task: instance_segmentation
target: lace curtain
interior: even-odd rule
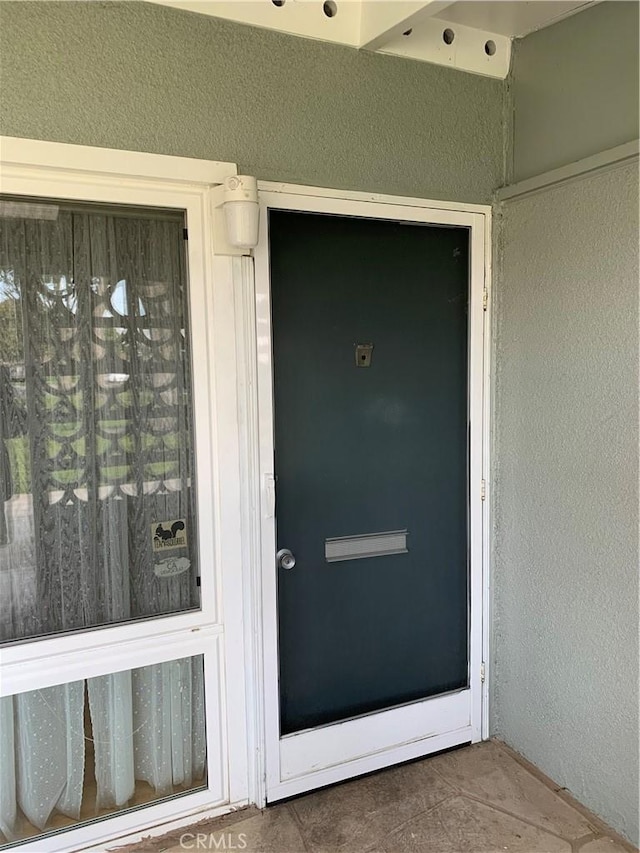
[[[181,216],[0,203],[0,320],[0,638],[6,641],[186,610],[199,606],[186,300],[186,278]],[[86,681],[94,742],[98,807],[127,805],[137,778],[148,781],[161,795],[204,774],[204,700],[201,668],[189,661],[174,662]],[[78,818],[83,791],[85,682],[77,682],[2,700],[0,715],[1,774],[0,821],[5,836],[15,835],[16,802],[33,825],[43,829],[53,809]]]
[[[134,798],[137,780],[148,783],[159,798],[204,782],[206,767],[204,684],[202,657],[187,658],[30,692],[0,699],[0,830],[9,842],[34,834],[24,822],[44,832],[54,811],[76,820],[92,818],[100,811],[126,808]],[[86,769],[85,688],[88,694],[94,764],[95,797],[86,802]]]
[[[191,482],[192,460],[189,363],[187,356],[182,221],[59,211],[56,220],[0,218],[0,287],[2,322],[0,333],[0,439],[4,439],[2,482],[4,542],[0,555],[3,606],[2,639],[13,639],[187,609],[198,605],[196,554]],[[152,530],[180,520],[185,546],[165,551],[179,568],[159,568]]]

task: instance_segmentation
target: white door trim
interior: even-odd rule
[[[346,190],[264,181],[259,181],[258,186],[260,191],[264,193],[275,193],[319,199],[334,199],[340,201],[350,201],[371,202],[380,205],[400,205],[404,207],[415,207],[427,210],[440,211],[452,211],[462,213],[478,213],[490,217],[492,210],[490,205],[461,203],[442,200],[430,200],[421,198]]]
[[[253,535],[261,553],[252,583],[252,606],[257,652],[261,652],[253,667],[256,719],[265,721],[257,751],[254,798],[258,805],[266,803],[268,786],[270,799],[278,799],[444,748],[466,740],[477,741],[487,736],[488,695],[486,680],[489,638],[487,612],[489,594],[488,501],[481,498],[488,486],[489,456],[488,428],[489,420],[488,379],[489,371],[488,312],[483,310],[483,290],[488,290],[490,267],[490,207],[261,182],[259,186],[261,210],[260,242],[255,251],[255,316],[240,321],[246,330],[255,324],[257,368],[245,375],[245,388],[258,388],[257,422],[250,428],[258,443],[258,462],[249,481],[243,503],[246,519],[251,519],[251,507],[259,506],[259,512],[253,514]],[[470,667],[471,708],[466,720],[460,719],[451,735],[437,735],[427,747],[424,736],[417,738],[411,711],[405,712],[406,737],[400,736],[396,744],[366,756],[344,753],[347,763],[336,764],[330,756],[312,773],[297,773],[294,759],[284,771],[280,764],[287,754],[287,743],[276,757],[268,745],[279,741],[276,589],[274,568],[275,528],[273,517],[273,419],[267,215],[268,207],[450,225],[465,225],[471,228],[470,383],[471,393],[472,446],[470,480],[471,570],[471,644]],[[375,715],[337,725],[342,726],[376,726]],[[245,417],[250,419],[250,393],[245,397]],[[326,751],[321,735],[318,740],[319,755]]]

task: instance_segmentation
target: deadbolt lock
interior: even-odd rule
[[[355,344],[355,359],[357,367],[370,367],[371,365],[373,345],[371,342],[366,344]]]

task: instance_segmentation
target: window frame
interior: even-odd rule
[[[194,655],[204,655],[207,753],[207,789],[139,808],[56,833],[60,853],[182,818],[186,821],[225,810],[246,797],[246,786],[229,769],[230,750],[241,774],[247,762],[240,739],[245,717],[243,689],[226,683],[225,672],[230,664],[243,666],[243,624],[223,628],[222,612],[242,608],[241,581],[222,584],[222,568],[238,571],[238,544],[233,531],[226,533],[225,518],[228,513],[221,499],[221,484],[228,482],[230,461],[225,458],[227,437],[216,421],[225,393],[214,351],[225,321],[214,303],[233,286],[234,266],[231,258],[215,255],[213,246],[214,188],[237,171],[235,164],[29,140],[0,137],[0,192],[11,196],[181,210],[185,213],[193,405],[194,444],[201,609],[14,641],[0,647],[0,696],[4,696]],[[50,834],[14,842],[17,851],[25,844],[35,853],[50,849]],[[233,722],[226,717],[227,702],[240,709]]]

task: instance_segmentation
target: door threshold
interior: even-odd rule
[[[469,683],[464,686],[451,690],[425,696],[415,699],[393,705],[385,706],[382,708],[357,714],[327,723],[323,723],[279,736],[281,741],[321,729],[325,729],[365,718],[411,706],[430,700],[453,695],[460,693],[469,689]]]

